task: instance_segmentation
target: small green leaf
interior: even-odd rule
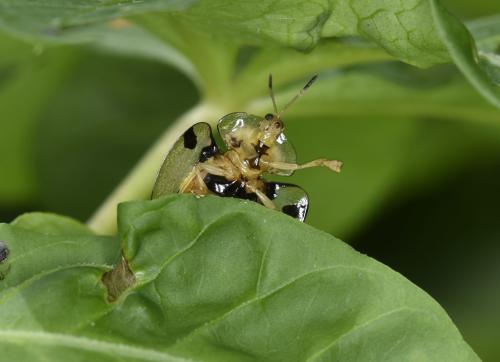
[[[437,28],[444,43],[447,47],[450,55],[459,69],[462,71],[465,76],[484,97],[500,108],[500,78],[498,72],[500,64],[492,64],[487,61],[485,63],[481,62],[476,47],[474,40],[468,30],[459,20],[454,17],[436,0],[430,0],[431,5],[436,22]],[[498,36],[500,29],[492,27]]]
[[[238,55],[247,47],[274,46],[273,61],[286,59],[290,48],[311,51],[316,47],[331,43],[343,43],[356,52],[360,41],[369,43],[380,50],[362,57],[362,61],[378,61],[382,50],[394,58],[416,66],[423,67],[454,61],[473,85],[494,104],[500,104],[498,91],[489,79],[497,76],[498,63],[489,61],[482,66],[475,57],[474,42],[467,30],[459,20],[451,16],[437,0],[370,0],[342,1],[324,0],[309,2],[295,0],[261,1],[257,4],[246,1],[206,0],[194,3],[173,0],[165,2],[108,1],[96,3],[88,0],[77,5],[69,5],[59,0],[45,0],[34,4],[25,0],[10,1],[0,5],[0,24],[38,39],[48,38],[72,42],[90,41],[99,46],[122,52],[157,58],[175,64],[199,84],[206,96],[216,98],[221,105],[249,101],[244,95],[256,89],[243,82],[238,90],[231,84],[239,70]],[[326,69],[338,54],[332,49],[307,67],[297,60],[287,65],[288,78],[298,79],[306,69],[310,73]],[[128,22],[118,25],[103,26],[102,21],[124,16],[147,31],[135,28]],[[361,60],[354,56],[351,63],[356,64]],[[131,40],[128,44],[122,40],[128,36]],[[159,39],[167,45],[158,46]],[[245,78],[257,78],[246,73]],[[273,68],[271,62],[265,68]]]
[[[193,27],[210,31],[221,37],[233,39],[233,42],[256,45],[273,43],[289,46],[303,50],[311,50],[322,41],[355,36],[359,36],[379,45],[395,57],[414,64],[425,66],[448,61],[449,57],[435,30],[428,1],[412,1],[398,2],[387,0],[370,1],[366,0],[350,1],[345,0],[339,1],[324,0],[313,2],[297,0],[262,1],[257,4],[239,0],[229,2],[222,0],[215,1],[202,1],[186,11],[175,15],[181,26],[189,24]]]

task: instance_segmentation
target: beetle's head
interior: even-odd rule
[[[264,143],[267,147],[271,147],[281,134],[284,129],[284,125],[280,117],[276,114],[269,113],[264,116],[260,123],[259,130],[259,140],[263,145]]]
[[[266,114],[260,123],[259,141],[268,147],[271,147],[280,136],[284,129],[284,125],[281,119],[281,115],[298,99],[302,96],[307,89],[312,85],[317,78],[317,75],[313,76],[299,92],[299,93],[288,102],[282,110],[278,112],[277,106],[273,91],[272,82],[272,74],[269,75],[268,84],[269,92],[273,105],[275,113],[270,113]]]

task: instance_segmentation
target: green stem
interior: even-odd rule
[[[137,199],[146,199],[150,197],[156,174],[161,165],[161,163],[168,151],[185,130],[195,123],[204,121],[212,124],[223,112],[217,109],[214,105],[207,103],[200,103],[180,117],[172,126],[168,128],[160,138],[150,149],[128,175],[108,197],[91,218],[88,222],[88,226],[97,233],[102,234],[115,234],[117,229],[117,205],[122,202]]]

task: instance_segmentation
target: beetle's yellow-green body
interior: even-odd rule
[[[342,161],[319,159],[300,165],[296,163],[295,151],[283,133],[284,127],[281,117],[282,112],[308,88],[317,77],[312,78],[295,98],[279,114],[272,90],[272,82],[270,76],[269,87],[275,113],[260,117],[241,112],[231,113],[220,119],[218,123],[218,130],[226,150],[221,150],[215,143],[210,126],[206,123],[199,123],[189,128],[173,147],[163,164],[153,191],[153,198],[172,192],[191,193],[198,195],[206,195],[210,194],[247,199],[258,202],[269,208],[278,209],[302,221],[306,216],[308,205],[307,195],[300,187],[290,184],[267,181],[262,177],[266,174],[291,175],[297,169],[320,166],[325,166],[337,172],[341,169]]]

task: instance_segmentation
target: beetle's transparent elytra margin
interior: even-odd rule
[[[151,197],[153,199],[169,194],[179,192],[179,188],[182,182],[192,170],[194,165],[198,163],[203,152],[209,150],[218,150],[212,135],[211,126],[207,123],[197,123],[187,130],[176,142],[168,153],[158,173]],[[208,158],[210,152],[206,154]]]

